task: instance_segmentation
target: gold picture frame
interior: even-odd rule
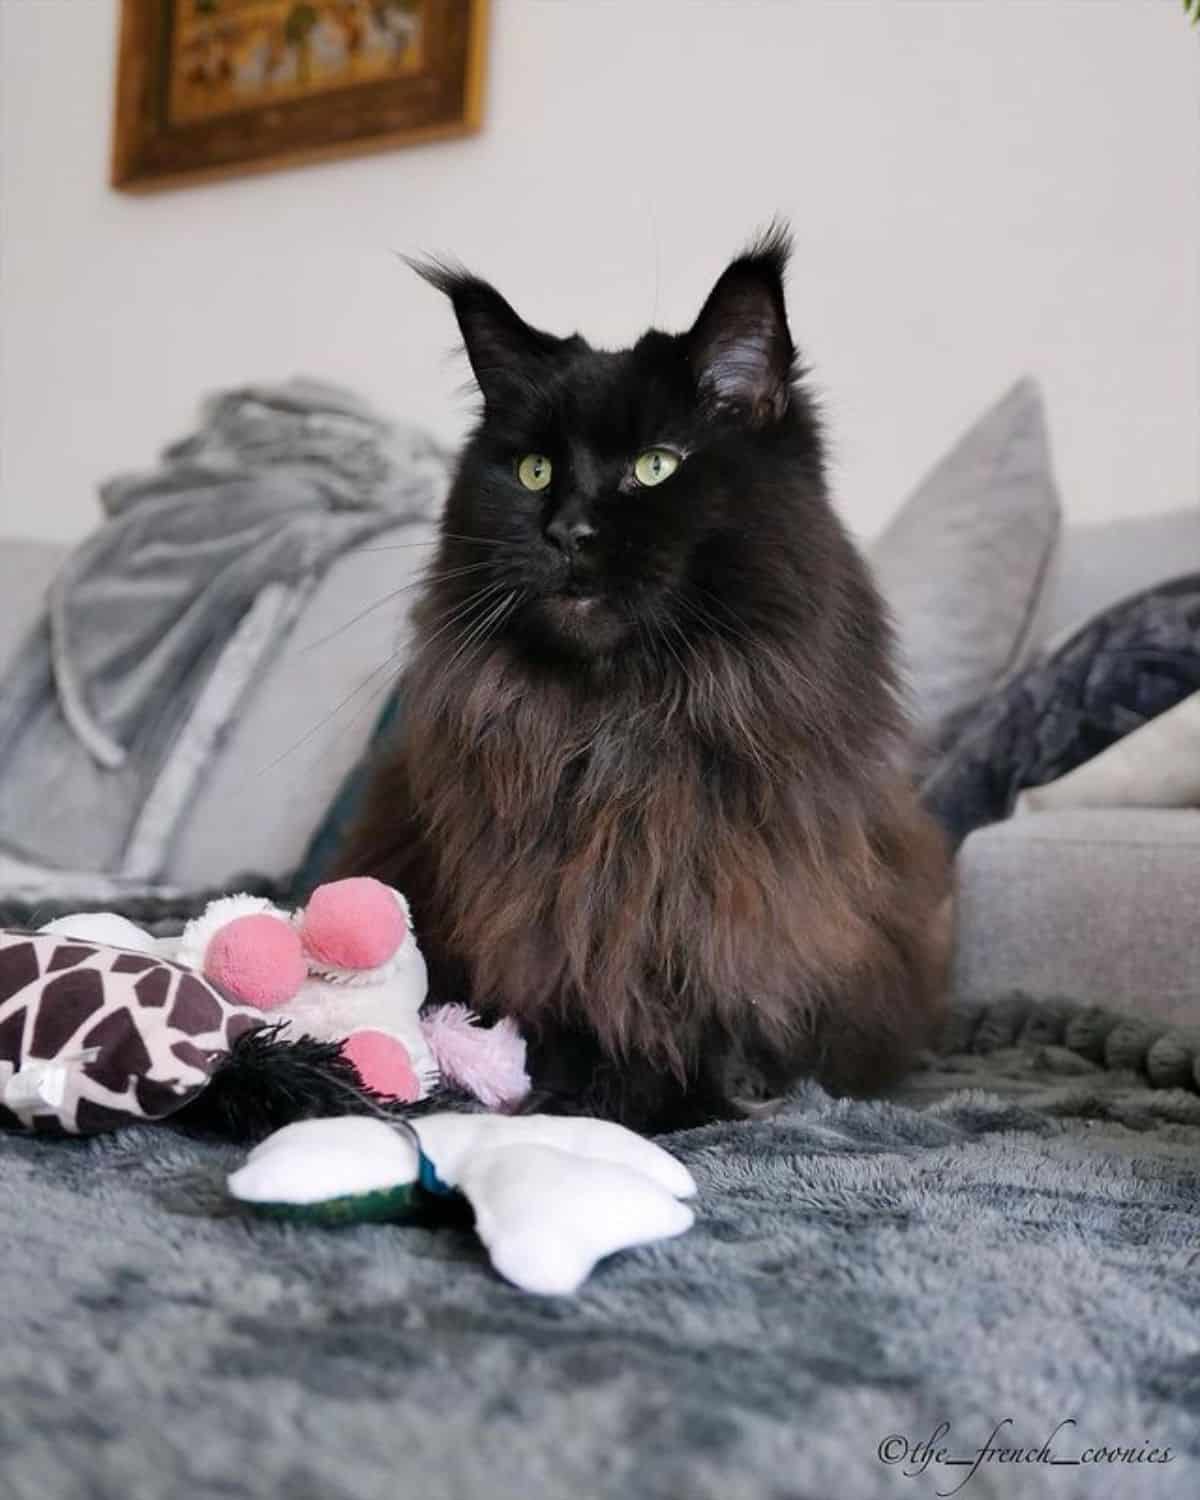
[[[395,147],[475,131],[481,124],[488,0],[122,0],[110,183],[120,190],[139,192]]]

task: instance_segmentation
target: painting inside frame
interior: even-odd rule
[[[486,0],[122,0],[112,180],[117,187],[140,190],[467,132],[479,126]]]

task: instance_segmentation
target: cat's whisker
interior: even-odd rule
[[[418,581],[431,582],[443,581],[469,573],[492,568],[494,564],[493,560],[488,560],[462,565],[446,570],[426,570]]]
[[[467,600],[439,618],[440,622],[437,630],[421,641],[422,647],[430,646],[449,630],[458,624],[482,602],[505,588],[504,582],[496,581],[470,596]]]
[[[307,743],[341,713],[382,673],[397,664],[404,648],[393,652],[371,671],[327,713],[313,725],[295,742],[256,773],[261,775],[272,770]],[[504,587],[503,583],[496,582],[476,592],[450,614],[433,638],[471,614]]]
[[[339,731],[339,735],[344,735],[379,702],[384,693],[390,693],[401,678],[404,663],[398,663],[395,672],[385,678],[369,691],[362,703]]]
[[[389,552],[397,550],[409,550],[421,547],[437,546],[440,537],[434,536],[417,542],[400,543],[366,547],[357,547],[347,556],[354,557],[367,554]]]
[[[348,733],[368,715],[383,696],[394,690],[400,678],[404,663],[397,659],[394,664],[394,670],[387,674],[364,698],[362,702],[344,723],[340,724],[333,733],[330,744],[335,744],[343,740]]]
[[[439,535],[445,539],[458,541],[496,548],[506,547],[511,545],[503,539],[482,537],[466,534],[443,531]]]
[[[381,546],[356,548],[351,555],[355,556],[367,553],[379,553],[397,550],[407,550],[420,547],[435,547],[444,540],[452,540],[495,548],[508,546],[504,540],[447,532],[439,530],[435,535],[420,541],[403,543],[387,544]]]
[[[306,652],[319,648],[337,638],[358,623],[411,589],[442,581],[492,567],[491,562],[480,562],[440,572],[428,572],[392,590],[326,634],[304,644],[301,649]]]
[[[447,672],[482,631],[486,631],[488,621],[495,615],[498,608],[502,606],[503,600],[493,599],[483,611],[478,613],[448,645],[449,655],[442,667],[443,675]]]
[[[351,703],[381,673],[392,667],[399,659],[402,652],[398,650],[393,652],[363,678],[352,691],[343,698],[296,741],[254,774],[260,776],[273,770],[283,761],[305,745]]]
[[[482,620],[477,620],[443,668],[444,672],[448,673],[455,663],[471,646],[484,639],[505,614],[515,595],[515,590],[509,592],[507,596],[486,612]]]
[[[476,642],[472,655],[475,656],[495,634],[498,629],[509,619],[524,597],[524,589],[518,589],[511,593],[496,618],[490,620],[487,627]]]

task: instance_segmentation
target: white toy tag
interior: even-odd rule
[[[24,1120],[37,1115],[58,1113],[63,1103],[71,1070],[96,1060],[100,1048],[92,1047],[44,1061],[28,1060],[20,1070],[14,1070],[10,1062],[0,1062],[0,1102]]]

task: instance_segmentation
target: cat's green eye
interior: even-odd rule
[[[520,460],[517,470],[518,478],[524,487],[535,492],[543,490],[549,485],[552,472],[551,460],[547,456],[535,453],[527,455]]]
[[[679,455],[666,448],[657,447],[646,450],[637,457],[634,464],[634,476],[640,485],[650,487],[660,484],[668,478],[678,469],[680,462]]]

